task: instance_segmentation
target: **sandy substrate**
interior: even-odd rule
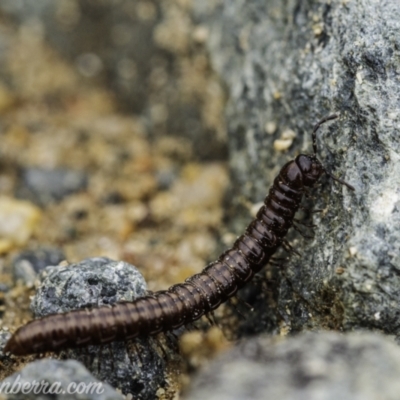
[[[66,62],[46,44],[34,25],[16,28],[4,26],[2,35],[9,45],[1,64],[7,78],[0,82],[0,141],[0,264],[1,282],[10,288],[1,293],[1,324],[4,329],[12,331],[32,318],[29,307],[34,288],[13,281],[11,263],[13,258],[22,251],[48,245],[64,250],[68,262],[76,262],[88,257],[105,256],[118,260],[124,260],[137,266],[146,278],[150,290],[165,289],[202,270],[217,254],[217,235],[222,232],[222,201],[228,182],[227,165],[220,161],[201,162],[196,159],[196,150],[190,141],[171,132],[167,135],[158,135],[148,131],[145,120],[139,115],[129,115],[119,112],[115,96],[99,84],[90,84],[82,79],[76,66]],[[81,172],[87,179],[87,186],[58,200],[36,205],[34,199],[18,199],[16,195],[24,184],[21,178],[23,172],[34,168],[53,170],[59,168]],[[182,355],[193,371],[226,344],[218,329],[214,328],[208,333],[194,332],[183,339]],[[187,80],[187,91],[199,91],[204,82],[204,68],[190,70],[193,79]],[[21,362],[17,360],[0,371],[2,379],[21,367]],[[177,375],[171,374],[171,392],[160,392],[161,397],[169,397],[179,385]],[[209,120],[215,120],[215,115],[209,114]],[[224,102],[222,96],[215,104]],[[189,59],[185,66],[190,67]],[[183,375],[186,383],[189,378]]]

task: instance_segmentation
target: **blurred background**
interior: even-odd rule
[[[29,300],[36,274],[47,265],[62,261],[75,262],[88,257],[106,256],[118,260],[124,260],[136,265],[145,277],[151,290],[164,289],[199,271],[218,254],[220,244],[215,241],[220,234],[223,214],[222,203],[228,180],[226,160],[227,155],[224,119],[225,94],[220,82],[210,67],[204,44],[210,32],[191,18],[192,5],[189,0],[145,1],[105,0],[100,1],[50,0],[21,1],[5,0],[0,3],[0,280],[3,325],[11,330],[30,319]],[[227,232],[223,239],[229,243],[233,236]]]

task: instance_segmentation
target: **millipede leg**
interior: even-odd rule
[[[299,209],[305,212],[313,214],[318,213],[320,213],[324,211],[324,209],[314,209],[306,207],[305,208],[302,204],[301,206],[300,204]]]
[[[135,363],[133,359],[132,360],[132,355],[133,351],[135,354],[137,351],[134,347],[132,341],[133,340],[128,340],[124,343],[126,343],[127,350],[127,354],[129,361],[131,365],[135,365]]]
[[[284,264],[280,262],[271,261],[270,259],[269,264],[272,266],[282,268],[280,267],[284,267]]]
[[[237,303],[236,305],[230,298],[228,302],[231,307],[244,319],[246,318],[245,314],[243,314],[239,307],[240,302],[241,300],[237,298],[236,297]]]
[[[309,211],[313,214],[317,213],[321,213],[325,210],[323,209],[313,209],[315,210],[311,210]]]
[[[154,362],[157,362],[159,355],[160,355],[159,352],[158,338],[156,336],[152,336],[150,339],[151,349],[152,349],[151,353],[151,357]]]
[[[133,339],[132,344],[135,351],[135,355],[137,358],[141,366],[144,365],[143,362],[143,358],[142,358],[138,343],[135,339],[134,341]]]
[[[312,236],[307,235],[300,229],[299,228],[299,227],[294,224],[292,225],[295,230],[303,237],[308,240],[311,240],[315,238]]]
[[[299,225],[306,226],[304,227],[311,228],[315,228],[318,226],[314,224],[306,224],[302,221],[295,218],[292,220]]]
[[[282,246],[283,250],[290,254],[294,253],[290,250],[290,249],[285,242],[282,242]]]
[[[305,188],[303,194],[304,192],[304,196],[308,199],[315,199],[315,197],[312,193],[308,188]]]
[[[84,347],[82,352],[83,356],[83,364],[86,366],[90,366],[92,361],[91,356],[89,352],[89,348],[88,347]],[[63,352],[65,357],[68,358],[68,354],[65,352]]]
[[[138,343],[135,339],[135,341],[133,341],[133,345],[135,350],[136,355],[141,365],[145,364],[143,362],[143,361],[139,347]]]
[[[288,262],[289,260],[289,258],[287,257],[271,257],[269,261],[269,264],[273,265],[277,265],[282,262]]]
[[[191,331],[198,331],[201,329],[197,326],[195,325],[197,324],[191,323],[185,326],[186,328],[186,330]]]
[[[250,311],[254,311],[254,307],[252,307],[249,303],[244,300],[240,298],[238,298],[238,304],[243,305]]]
[[[160,349],[163,355],[163,358],[168,361],[170,358],[167,352],[166,351],[164,346],[158,337],[155,337],[154,340],[155,346],[159,349]]]
[[[262,276],[261,274],[258,274],[254,275],[254,276],[252,280],[253,283],[258,283],[262,282],[261,283],[265,281],[265,276]]]
[[[301,256],[301,254],[296,250],[291,245],[287,240],[284,240],[282,243],[284,249],[290,253],[293,253],[297,255],[297,256]]]
[[[206,312],[205,317],[210,325],[212,326],[216,325],[215,321],[210,314],[212,313],[207,313]]]
[[[249,304],[248,302],[244,301],[241,302],[249,309],[249,311],[253,312],[254,311],[254,307]]]
[[[113,353],[112,348],[113,344],[111,343],[107,345],[107,348],[109,352],[111,361],[112,370],[115,370],[115,364],[114,351]]]
[[[99,355],[98,360],[97,371],[100,376],[101,368],[101,364],[100,360],[104,359],[103,358],[103,350],[104,346],[97,346],[99,350]]]
[[[173,332],[170,331],[165,333],[165,337],[167,342],[168,347],[172,348],[175,352],[179,353],[178,338]]]

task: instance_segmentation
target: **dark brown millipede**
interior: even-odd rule
[[[145,335],[155,335],[161,332],[167,332],[194,321],[213,310],[231,297],[253,277],[269,260],[283,242],[289,228],[293,225],[293,221],[307,187],[312,187],[324,173],[354,191],[353,186],[327,172],[317,157],[316,132],[324,122],[335,119],[338,115],[332,115],[323,119],[316,124],[312,133],[314,155],[300,154],[282,168],[257,215],[247,228],[244,234],[237,239],[231,248],[224,252],[216,261],[209,264],[202,272],[187,279],[185,283],[174,285],[167,290],[148,295],[131,302],[127,302],[85,310],[77,310],[61,314],[55,314],[31,321],[17,330],[6,344],[4,351],[19,355],[24,355],[79,347],[96,344],[105,344],[113,341],[126,340]]]

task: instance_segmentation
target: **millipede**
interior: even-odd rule
[[[317,157],[316,132],[322,124],[339,116],[334,114],[324,118],[315,125],[312,134],[313,155],[301,154],[284,165],[275,180],[255,218],[246,229],[243,235],[236,240],[231,248],[227,250],[215,261],[211,263],[201,272],[190,277],[183,283],[175,285],[166,290],[147,295],[132,302],[124,302],[96,308],[72,311],[62,314],[53,314],[34,320],[19,328],[7,342],[4,351],[18,356],[51,351],[56,352],[65,349],[132,339],[139,336],[151,335],[171,331],[196,320],[215,309],[230,298],[267,264],[278,248],[285,243],[285,236],[294,222],[294,218],[307,188],[312,188],[324,173],[351,190],[356,190],[350,184],[336,177],[326,170]]]

